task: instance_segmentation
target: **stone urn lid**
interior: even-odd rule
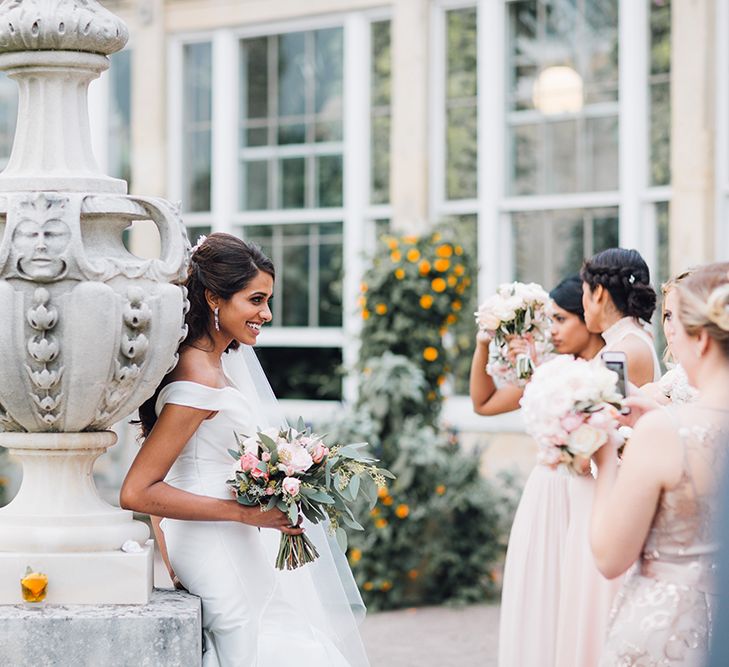
[[[0,53],[34,50],[57,50],[86,52],[104,55],[109,55],[122,49],[128,41],[129,33],[124,22],[94,0],[1,0],[0,5]]]

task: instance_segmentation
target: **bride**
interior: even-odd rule
[[[234,433],[251,434],[267,425],[281,425],[274,398],[251,349],[263,325],[272,319],[270,308],[275,273],[272,262],[256,247],[228,234],[214,233],[195,247],[186,284],[190,306],[186,318],[188,337],[181,345],[179,362],[150,399],[139,408],[144,442],[128,473],[121,490],[121,506],[161,518],[162,548],[166,548],[170,567],[183,587],[201,598],[206,649],[203,658],[203,667],[272,667],[293,662],[303,667],[368,665],[354,618],[363,614],[364,607],[343,555],[318,525],[291,526],[286,515],[276,509],[265,512],[236,503],[226,485],[235,464],[227,450],[235,446]],[[321,555],[315,562],[288,573],[273,568],[279,533],[297,534],[305,530]]]

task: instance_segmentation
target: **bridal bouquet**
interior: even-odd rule
[[[618,430],[620,426],[617,418],[621,404],[621,397],[617,390],[618,375],[600,364],[593,363],[567,355],[561,355],[537,367],[525,390],[521,402],[527,432],[534,437],[539,447],[538,462],[550,466],[565,465],[570,471],[581,473],[587,468],[591,455],[609,441],[619,445],[623,443],[623,435]]]
[[[326,446],[322,436],[312,433],[300,418],[297,428],[269,428],[250,436],[236,434],[238,449],[228,451],[238,462],[233,479],[226,482],[234,490],[238,503],[248,506],[260,506],[262,512],[277,508],[288,515],[293,526],[297,525],[300,513],[313,523],[329,518],[329,528],[335,535],[342,550],[346,550],[346,533],[342,527],[342,523],[356,530],[363,530],[362,526],[357,522],[351,509],[359,495],[365,496],[373,508],[377,500],[378,488],[384,486],[386,477],[395,478],[390,472],[375,465],[377,461],[360,452],[368,443]],[[276,564],[277,569],[294,569],[316,559],[319,555],[314,545],[305,534],[295,535],[282,534]]]
[[[485,301],[475,314],[479,329],[491,335],[492,341],[490,348],[489,360],[486,370],[492,377],[499,378],[509,384],[524,385],[534,371],[534,361],[529,355],[519,354],[513,363],[509,356],[509,339],[514,336],[527,338],[533,346],[537,364],[543,361],[551,354],[549,309],[550,297],[539,284],[514,282],[500,285],[496,293]]]

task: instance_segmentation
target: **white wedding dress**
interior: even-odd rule
[[[164,519],[161,523],[172,567],[184,586],[202,599],[203,625],[206,647],[203,659],[203,667],[273,667],[293,663],[300,667],[357,667],[368,664],[358,631],[356,616],[363,616],[364,608],[343,555],[334,548],[321,526],[306,524],[307,534],[317,546],[321,558],[294,571],[277,571],[274,564],[281,532],[234,522],[204,522]],[[157,414],[167,403],[217,411],[214,417],[203,422],[181,452],[164,480],[171,485],[194,494],[230,499],[233,494],[226,484],[236,463],[227,450],[235,447],[234,433],[251,435],[266,423],[261,421],[266,406],[258,404],[255,391],[248,387],[233,386],[217,389],[187,381],[175,381],[162,388],[156,403]]]

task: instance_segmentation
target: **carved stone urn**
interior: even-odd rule
[[[18,121],[12,154],[0,181],[0,441],[23,464],[23,480],[16,498],[0,511],[0,605],[20,602],[19,580],[28,565],[49,575],[48,601],[62,603],[146,603],[151,588],[152,556],[147,525],[132,519],[131,513],[104,503],[96,491],[92,477],[93,461],[117,440],[108,427],[130,414],[149,396],[176,361],[176,349],[184,334],[185,292],[180,284],[186,275],[189,247],[178,209],[162,199],[126,195],[126,182],[101,174],[91,150],[87,102],[88,84],[109,67],[108,55],[123,48],[129,36],[124,23],[93,0],[3,0],[0,4],[0,68],[20,86]],[[125,249],[121,233],[136,220],[152,220],[161,234],[161,257],[141,260]]]

